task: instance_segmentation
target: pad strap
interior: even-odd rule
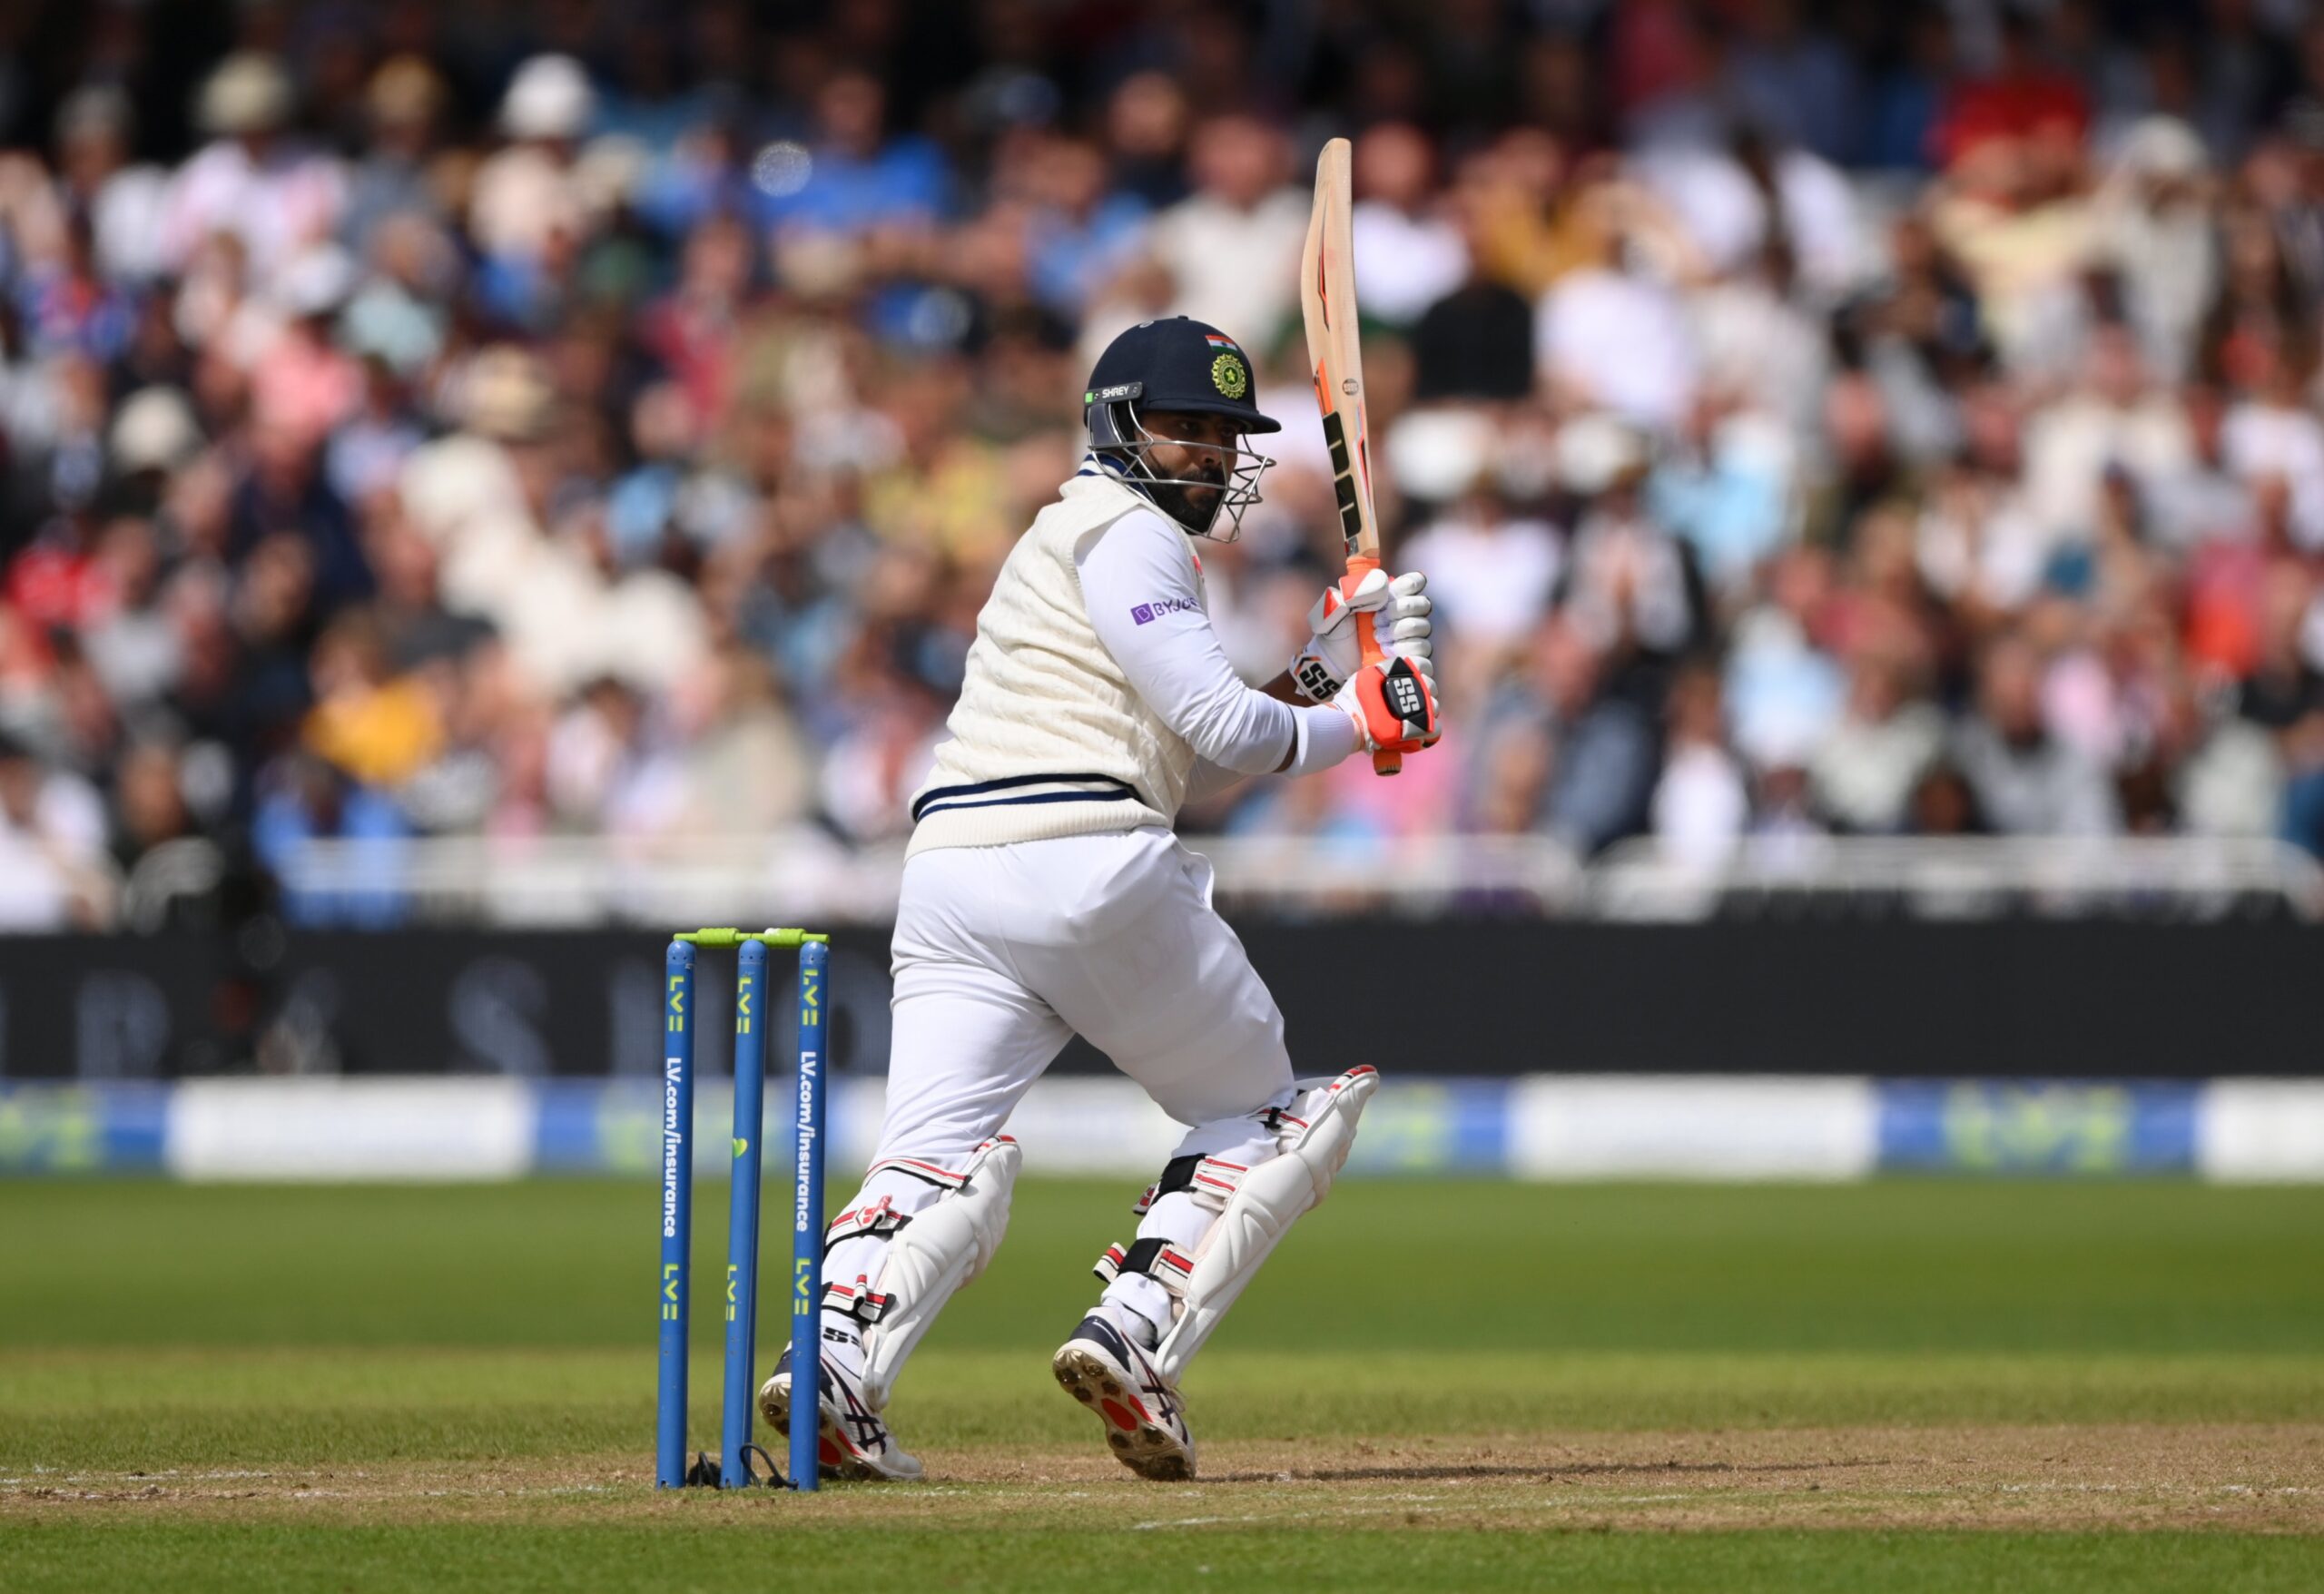
[[[1294,1114],[1287,1108],[1271,1107],[1262,1110],[1257,1116],[1264,1128],[1280,1137],[1287,1133],[1295,1135],[1308,1127],[1307,1120]]]
[[[1125,1247],[1118,1243],[1109,1246],[1091,1270],[1101,1282],[1109,1284],[1123,1274],[1142,1274],[1153,1278],[1174,1295],[1183,1295],[1193,1264],[1192,1259],[1171,1242],[1157,1236],[1140,1239]]]
[[[824,1289],[822,1303],[824,1309],[842,1313],[867,1326],[879,1323],[892,1303],[892,1295],[873,1293],[871,1289],[830,1283]]]
[[[1160,1178],[1147,1188],[1133,1208],[1134,1215],[1143,1217],[1161,1196],[1180,1192],[1190,1192],[1211,1206],[1223,1206],[1238,1188],[1248,1166],[1213,1156],[1189,1155],[1171,1159]]]
[[[1237,1191],[1248,1168],[1246,1165],[1231,1162],[1214,1156],[1203,1157],[1193,1176],[1190,1188],[1195,1196],[1211,1204],[1221,1205]]]
[[[889,1196],[882,1196],[877,1201],[842,1213],[827,1227],[823,1245],[826,1257],[834,1245],[850,1238],[892,1235],[911,1222],[911,1215],[895,1211]]]

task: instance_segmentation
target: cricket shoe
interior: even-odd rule
[[[856,1377],[827,1357],[822,1359],[818,1438],[819,1471],[824,1478],[849,1481],[917,1481],[923,1475],[921,1461],[901,1449],[882,1419],[869,1407]],[[792,1392],[791,1350],[786,1346],[778,1360],[776,1370],[758,1392],[759,1410],[767,1424],[789,1441]]]
[[[1103,1315],[1088,1315],[1052,1359],[1052,1371],[1060,1386],[1098,1415],[1107,1427],[1108,1441],[1118,1460],[1142,1477],[1159,1481],[1183,1481],[1195,1476],[1196,1451],[1180,1395],[1160,1375],[1144,1352]]]

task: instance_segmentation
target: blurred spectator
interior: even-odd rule
[[[129,98],[118,85],[98,83],[77,90],[66,98],[57,112],[55,131],[60,202],[69,213],[86,217],[96,262],[108,281],[143,285],[160,274],[164,267],[162,218],[169,185],[168,174],[154,165],[133,162],[136,122]]]
[[[438,70],[418,56],[400,54],[383,62],[370,77],[363,97],[368,135],[359,157],[350,167],[343,239],[359,254],[367,250],[378,227],[390,218],[407,212],[434,214],[440,207],[428,166],[447,93]]]
[[[1433,152],[1427,139],[1412,126],[1392,123],[1368,130],[1357,143],[1353,168],[1356,200],[1352,219],[1356,269],[1364,283],[1362,313],[1394,327],[1407,327],[1463,281],[1469,271],[1468,251],[1459,231],[1434,211],[1436,196]]]
[[[2147,489],[2182,476],[2191,463],[2189,428],[2176,398],[2156,388],[2146,371],[2135,339],[2128,329],[2110,326],[2093,331],[2080,386],[2032,418],[2024,428],[2027,507],[2047,547],[2091,541],[2096,532],[2101,480],[2113,472]]]
[[[1839,828],[1857,833],[1887,834],[1909,829],[1914,795],[1944,753],[1945,721],[1937,707],[1913,694],[1906,664],[1891,654],[1867,648],[1853,662],[1843,713],[1814,754],[1808,771],[1817,806]]]
[[[1680,673],[1671,686],[1667,752],[1652,801],[1652,831],[1670,857],[1693,866],[1714,867],[1727,856],[1750,822],[1750,802],[1740,768],[1726,746],[1718,674],[1713,669],[1691,668]]]
[[[251,840],[261,861],[279,872],[297,848],[314,841],[343,841],[353,846],[358,865],[344,875],[358,883],[338,891],[297,889],[284,892],[283,915],[291,924],[339,924],[368,929],[389,928],[402,920],[410,905],[401,884],[399,843],[409,833],[409,822],[394,802],[348,780],[320,760],[295,756],[272,764],[251,821]]]
[[[1544,820],[1548,830],[1583,853],[1591,852],[1640,829],[1655,779],[1657,750],[1654,731],[1635,702],[1607,690],[1603,660],[1577,632],[1558,625],[1544,634],[1539,668],[1559,737]]]
[[[1029,162],[1028,285],[1046,310],[1068,320],[1078,319],[1087,305],[1134,262],[1143,249],[1150,208],[1141,196],[1109,184],[1104,154],[1090,143],[1066,138],[1040,139]]]
[[[279,863],[310,840],[349,842],[379,876],[346,900],[290,901],[293,916],[392,920],[400,851],[415,835],[666,834],[812,824],[854,843],[898,839],[998,563],[1080,453],[1078,398],[1089,354],[1129,321],[1183,311],[1223,324],[1252,350],[1264,399],[1290,422],[1242,544],[1197,549],[1231,656],[1256,676],[1278,670],[1341,549],[1328,465],[1306,402],[1295,274],[1319,141],[1354,136],[1374,482],[1394,561],[1430,573],[1452,735],[1403,782],[1254,782],[1194,814],[1236,831],[1364,841],[1446,827],[1554,835],[1588,852],[1649,832],[1706,860],[1742,835],[2278,832],[2324,853],[2324,111],[2314,25],[2288,6],[2213,5],[2197,30],[2150,8],[1459,5],[1408,42],[1395,7],[1358,0],[1321,30],[1250,32],[1236,8],[1174,7],[1092,34],[1086,7],[1003,7],[930,55],[893,52],[872,8],[809,8],[764,37],[750,7],[696,6],[675,24],[585,6],[474,17],[414,0],[367,34],[292,3],[221,46],[131,90],[86,31],[113,11],[65,8],[9,46],[0,205],[0,919],[21,927],[104,922],[142,858],[180,841]]]
[[[178,749],[165,742],[148,741],[132,744],[122,755],[118,771],[110,842],[114,862],[125,875],[153,849],[193,834],[196,822],[183,792],[183,773]]]
[[[103,802],[88,782],[63,770],[45,766],[31,749],[0,734],[0,928],[11,930],[56,930],[98,924],[110,904],[105,900],[102,861],[107,837]]]
[[[1156,216],[1150,238],[1154,259],[1169,283],[1166,314],[1183,314],[1216,325],[1256,347],[1266,347],[1297,314],[1297,263],[1307,225],[1312,196],[1288,182],[1290,160],[1284,135],[1254,117],[1237,114],[1214,118],[1197,129],[1188,162],[1196,192]]]
[[[1601,652],[1675,656],[1696,642],[1706,622],[1696,566],[1687,550],[1651,511],[1642,492],[1648,471],[1645,443],[1636,434],[1610,420],[1571,422],[1560,438],[1567,487],[1587,503],[1574,530],[1563,598],[1564,610]]]
[[[2041,701],[2040,660],[2024,639],[2004,636],[1987,653],[1979,674],[1976,717],[1965,721],[1955,737],[1954,755],[1983,815],[2001,832],[2038,836],[2108,834],[2119,827],[2117,802],[2100,766],[2053,733],[2044,722]]]
[[[579,142],[596,113],[596,95],[582,65],[568,56],[549,54],[526,61],[511,80],[499,111],[499,127],[510,142],[484,162],[476,173],[468,219],[470,233],[502,281],[498,290],[504,300],[515,300],[527,279],[543,267],[555,249],[571,246],[597,219],[577,165]]]
[[[2038,17],[2031,10],[2006,5],[1998,17],[1999,56],[1991,72],[1955,84],[1945,105],[1938,138],[1949,159],[1959,162],[1983,147],[2036,141],[2069,145],[2078,143],[2087,128],[2091,114],[2087,90],[2071,74],[2044,57]]]
[[[1856,64],[1839,38],[1808,28],[1806,7],[1797,0],[1757,0],[1743,8],[1739,36],[1731,49],[1728,71],[1736,109],[1753,123],[1830,160],[1845,159],[1856,149],[1858,104]]]
[[[814,93],[815,138],[795,155],[785,150],[776,154],[777,167],[760,182],[769,216],[780,227],[834,233],[869,233],[897,223],[932,223],[946,206],[948,176],[941,153],[932,142],[915,134],[895,135],[888,126],[887,90],[874,75],[859,70],[834,73]]]
[[[2215,247],[2211,221],[2211,180],[2202,143],[2186,124],[2170,117],[2154,115],[2131,128],[2099,194],[2100,261],[2118,274],[2122,282],[2125,314],[2139,336],[2146,364],[2168,379],[2185,378],[2195,352],[2194,337],[2216,289]]]
[[[307,245],[329,238],[338,227],[345,200],[343,178],[335,162],[304,148],[290,134],[295,91],[282,64],[271,55],[246,52],[227,57],[202,85],[196,115],[198,125],[212,140],[176,172],[166,199],[162,222],[162,258],[171,268],[184,269],[212,239],[223,234],[236,240],[250,268],[261,279]]]
[[[1902,40],[1865,92],[1865,117],[1856,154],[1864,165],[1877,170],[1920,172],[1935,164],[1940,155],[1936,132],[1955,72],[1955,36],[1953,20],[1944,6],[1902,7],[1897,19]]]
[[[1552,526],[1544,520],[1514,513],[1479,462],[1454,506],[1407,545],[1404,561],[1429,574],[1431,594],[1446,627],[1462,646],[1487,650],[1516,643],[1531,632],[1546,611],[1563,566],[1563,548]]]
[[[1748,594],[1758,568],[1776,551],[1794,527],[1794,460],[1790,440],[1775,417],[1737,405],[1724,405],[1707,394],[1689,415],[1682,438],[1658,464],[1647,485],[1646,502],[1656,523],[1669,527],[1688,545],[1706,580],[1718,592],[1737,596]]]
[[[1604,407],[1649,429],[1674,428],[1685,413],[1699,373],[1696,349],[1679,299],[1666,283],[1631,262],[1631,234],[1645,228],[1667,233],[1671,225],[1643,192],[1611,182],[1589,189],[1580,202],[1596,247],[1580,264],[1560,276],[1540,300],[1537,310],[1536,357],[1546,380],[1571,404]]]

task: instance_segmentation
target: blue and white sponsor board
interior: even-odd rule
[[[2197,1176],[2221,1181],[2324,1182],[2324,1079],[2232,1079],[2181,1084],[1690,1076],[1541,1076],[1388,1082],[1368,1110],[1350,1168],[1362,1176],[1467,1176],[1535,1180],[1631,1178],[1849,1180],[1886,1172],[1982,1176]],[[660,1096],[653,1078],[546,1081],[417,1076],[402,1077],[190,1080],[174,1085],[0,1084],[0,1176],[162,1174],[190,1180],[497,1180],[537,1174],[651,1176],[661,1153]],[[1063,1076],[1037,1083],[1010,1121],[1031,1173],[1151,1179],[1182,1133],[1127,1079]],[[883,1079],[837,1080],[828,1107],[837,1167],[866,1163],[881,1117]],[[730,1117],[728,1086],[705,1078],[696,1102],[698,1124],[724,1125]],[[723,1134],[697,1134],[698,1173],[718,1178],[728,1167]],[[789,1087],[778,1077],[768,1087],[770,1141],[788,1138]]]
[[[1878,1166],[1883,1169],[2006,1175],[2131,1175],[2190,1173],[2197,1168],[2197,1125],[2206,1087],[2196,1084],[2063,1081],[1901,1080],[1878,1084]]]
[[[0,1085],[0,1175],[155,1172],[162,1168],[172,1090],[162,1086]]]

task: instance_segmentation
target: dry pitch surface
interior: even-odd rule
[[[1150,1532],[1213,1527],[1396,1526],[1441,1531],[1509,1529],[2221,1529],[2290,1534],[2324,1534],[2324,1423],[1785,1430],[1717,1433],[1581,1433],[1554,1437],[1355,1441],[1341,1458],[1319,1461],[1314,1444],[1256,1441],[1217,1446],[1197,1483],[1141,1484],[1094,1447],[927,1452],[931,1481],[913,1486],[828,1486],[818,1499],[658,1494],[633,1453],[475,1466],[418,1462],[299,1469],[203,1468],[25,1475],[0,1481],[0,1523],[50,1519],[249,1520],[364,1525],[583,1518],[595,1521],[762,1520],[772,1510],[822,1523],[983,1530],[1093,1523]]]
[[[933,1481],[921,1486],[830,1488],[816,1497],[653,1491],[642,1186],[542,1184],[482,1191],[269,1192],[106,1186],[0,1186],[0,1232],[34,1237],[27,1294],[0,1296],[0,1586],[15,1591],[166,1581],[175,1589],[827,1586],[831,1579],[919,1589],[1082,1587],[2316,1589],[2324,1579],[2324,1192],[1919,1184],[1850,1189],[1549,1190],[1403,1184],[1343,1192],[1247,1299],[1190,1384],[1206,1475],[1194,1485],[1141,1484],[1102,1453],[1096,1423],[1042,1380],[1043,1353],[1085,1297],[1078,1261],[1122,1226],[1112,1190],[1029,1185],[1004,1262],[962,1298],[906,1382],[897,1409]],[[711,1443],[717,1358],[705,1341],[696,1364],[696,1443]],[[1382,1246],[1444,1282],[1432,1295],[1387,1286]],[[1462,1217],[1482,1208],[1526,1240],[1514,1266]]]

